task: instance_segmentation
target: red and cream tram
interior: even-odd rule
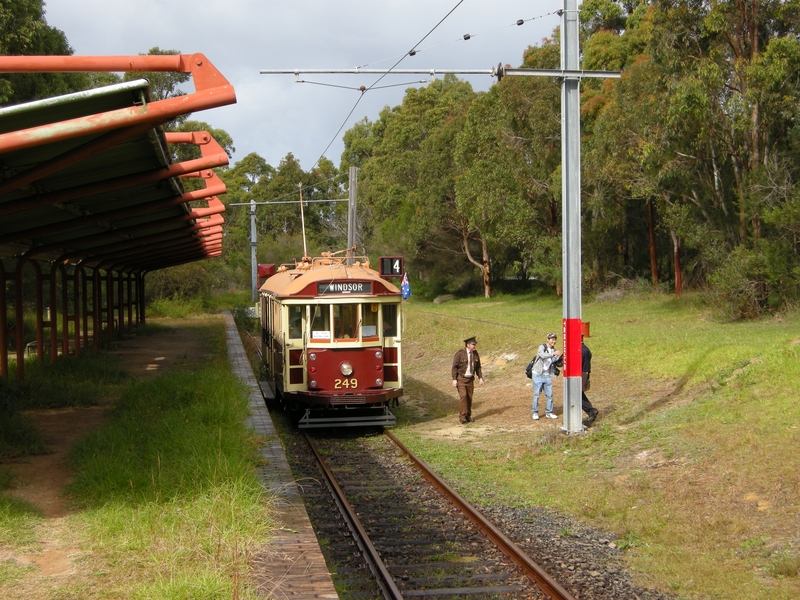
[[[401,308],[401,291],[371,267],[366,257],[346,257],[324,252],[322,257],[304,259],[297,263],[281,266],[260,287],[260,305],[262,333],[262,348],[268,380],[285,411],[299,416],[298,428],[369,425],[394,426],[395,418],[389,411],[390,404],[402,395]]]

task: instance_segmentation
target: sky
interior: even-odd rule
[[[563,0],[394,0],[176,0],[138,0],[134,3],[103,0],[45,0],[45,19],[49,25],[63,31],[75,55],[144,55],[151,47],[203,54],[234,87],[238,103],[197,113],[190,117],[230,133],[236,150],[231,164],[254,152],[276,167],[290,151],[308,171],[324,156],[339,166],[344,133],[363,118],[375,121],[383,107],[400,105],[407,87],[427,85],[431,75],[388,75],[376,83],[380,75],[329,74],[301,75],[307,83],[296,83],[294,74],[260,74],[261,70],[326,69],[479,69],[488,70],[500,63],[520,66],[524,50],[551,36],[561,20],[555,12],[563,7]],[[497,80],[487,75],[460,75],[478,91],[486,91]],[[418,52],[394,66],[413,47]],[[362,94],[358,87],[376,87]]]

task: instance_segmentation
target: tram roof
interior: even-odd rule
[[[109,270],[144,272],[220,255],[224,205],[216,196],[225,192],[225,187],[211,169],[229,163],[226,152],[207,132],[169,133],[162,126],[182,115],[236,102],[232,86],[202,54],[118,57],[44,56],[0,56],[0,73],[75,72],[187,72],[192,76],[196,92],[162,100],[152,100],[149,81],[142,79],[56,97],[0,108],[0,258],[25,256],[37,260],[59,261]],[[193,144],[199,146],[201,158],[177,163],[171,144]],[[182,180],[190,176],[200,183],[196,191],[187,192]]]
[[[280,271],[266,280],[260,290],[281,297],[316,295],[308,293],[309,286],[314,286],[319,283],[350,281],[361,281],[376,282],[383,286],[388,294],[400,294],[399,288],[380,276],[377,271],[359,264],[349,266],[343,263],[338,263],[305,269],[297,268]]]

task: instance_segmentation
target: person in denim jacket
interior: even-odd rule
[[[534,420],[539,420],[538,405],[539,396],[543,390],[546,398],[546,418],[557,419],[557,416],[553,412],[552,383],[552,377],[556,375],[556,370],[553,364],[560,355],[561,357],[561,351],[554,348],[558,336],[554,333],[547,333],[546,343],[539,345],[532,371],[533,391],[533,401],[532,416]]]

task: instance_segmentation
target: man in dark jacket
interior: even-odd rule
[[[583,340],[584,337],[582,333],[581,361],[582,367],[582,409],[588,414],[587,423],[591,424],[596,418],[599,412],[598,410],[594,408],[584,392],[590,390],[590,379],[592,354],[590,350],[585,344]]]
[[[464,340],[465,348],[460,350],[455,354],[451,370],[452,386],[458,390],[459,396],[459,421],[463,424],[473,421],[471,414],[472,399],[475,379],[477,378],[481,387],[484,383],[481,367],[480,358],[476,349],[477,342],[475,336]]]

